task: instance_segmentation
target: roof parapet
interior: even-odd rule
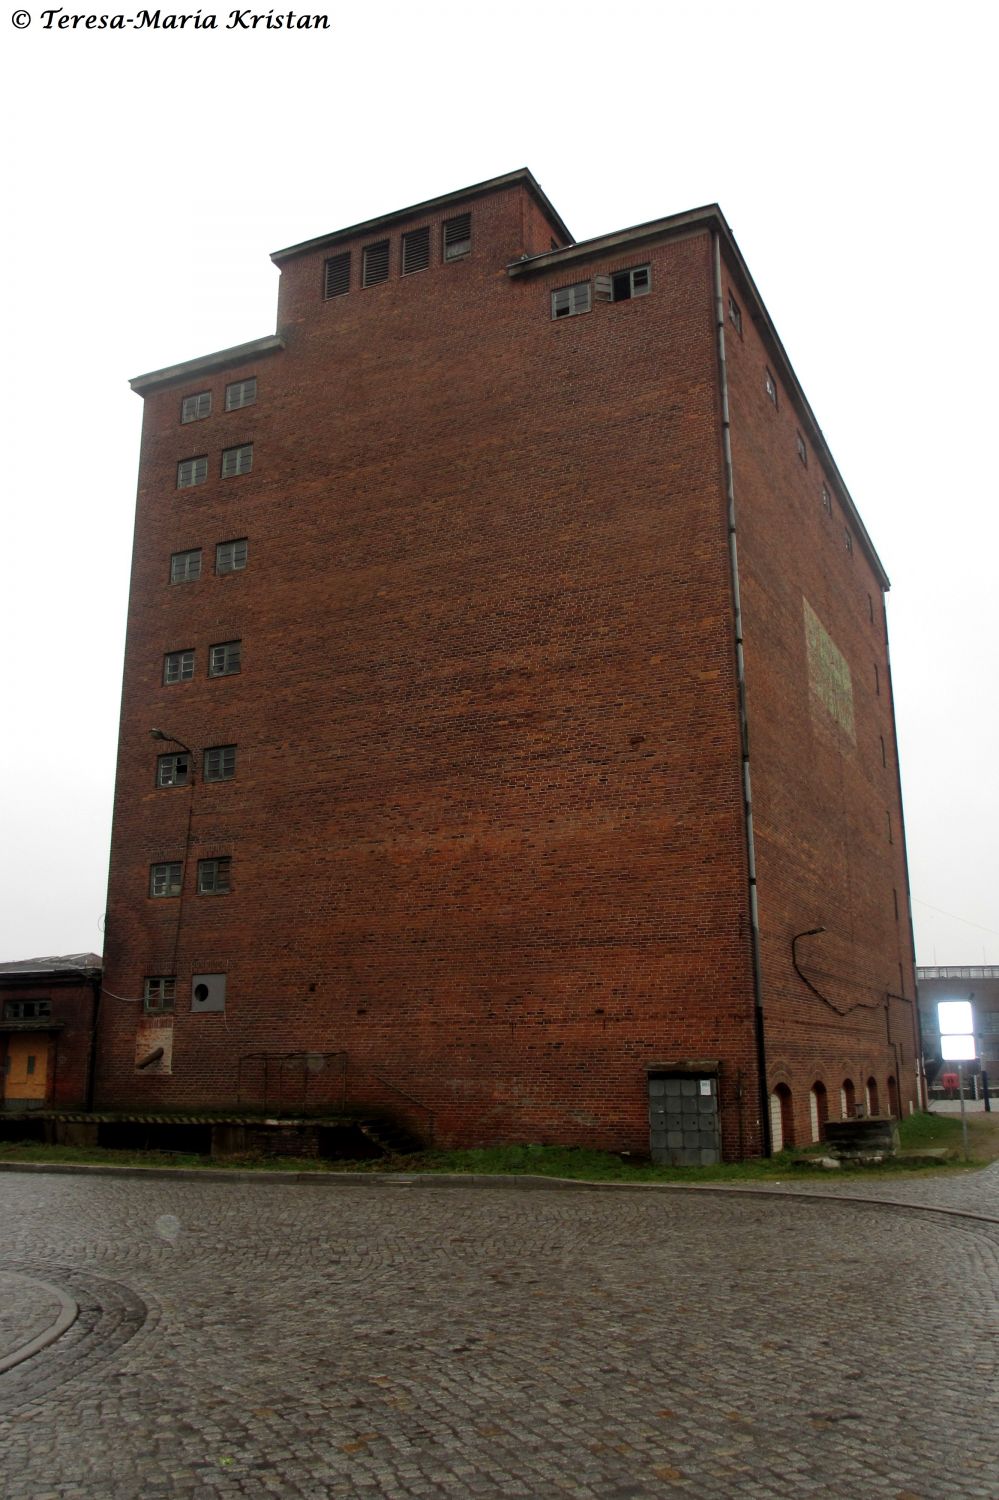
[[[269,335],[264,337],[132,378],[129,383],[132,390],[141,396],[161,386],[196,375],[206,374],[259,357],[282,351],[285,346],[283,339],[276,335]]]

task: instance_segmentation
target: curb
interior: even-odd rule
[[[599,1181],[524,1174],[489,1174],[305,1172],[210,1168],[148,1167],[74,1163],[45,1163],[2,1161],[0,1172],[15,1172],[189,1181],[235,1182],[242,1185],[255,1183],[312,1184],[328,1186],[448,1188],[566,1190],[736,1195],[810,1203],[830,1202],[945,1215],[990,1225],[999,1225],[998,1216],[947,1206],[777,1187],[758,1187],[709,1183]]]
[[[0,1357],[0,1374],[5,1373],[58,1339],[75,1321],[79,1313],[78,1303],[59,1287],[33,1277],[21,1275],[21,1279],[42,1287],[60,1302],[60,1311],[53,1323],[39,1335],[14,1349],[10,1354]]]

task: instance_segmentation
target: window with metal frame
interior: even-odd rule
[[[796,431],[796,448],[798,456],[802,464],[807,467],[808,463],[808,452],[806,443],[801,433]]]
[[[844,544],[846,552],[849,554],[853,554],[853,538],[849,528],[845,527],[844,530]]]
[[[216,574],[224,574],[243,570],[247,567],[248,549],[248,541],[245,537],[230,541],[218,543],[216,547]]]
[[[471,213],[466,213],[443,222],[443,258],[446,263],[468,255],[471,249]]]
[[[206,454],[179,461],[177,468],[177,488],[193,487],[205,482],[208,476],[208,458]]]
[[[822,508],[827,514],[831,515],[832,511],[831,498],[831,494],[827,485],[823,484],[821,488],[821,496]]]
[[[164,656],[163,683],[167,685],[193,680],[195,664],[195,652],[193,648],[168,653]]]
[[[324,271],[324,298],[329,299],[336,296],[347,294],[350,288],[350,277],[351,253],[347,251],[325,260]]]
[[[231,856],[198,860],[197,879],[197,889],[199,894],[227,894],[231,888]]]
[[[743,334],[742,314],[741,309],[730,290],[728,298],[728,312],[729,320],[738,333],[741,338]]]
[[[648,264],[612,274],[611,278],[612,290],[612,301],[616,302],[633,299],[648,294],[651,289],[651,269]]]
[[[205,391],[183,398],[181,410],[181,423],[187,423],[205,418],[211,414],[212,396],[210,391]]]
[[[553,319],[565,318],[591,312],[591,283],[587,281],[555,290],[551,294],[551,315]]]
[[[222,477],[232,477],[249,473],[252,469],[253,459],[253,444],[244,444],[239,446],[226,449],[222,451],[221,473]]]
[[[170,561],[170,584],[178,584],[198,580],[201,575],[202,552],[200,548],[173,554]]]
[[[205,749],[203,760],[203,777],[206,782],[221,781],[234,778],[236,766],[236,745],[226,745]]]
[[[362,261],[362,287],[368,287],[386,281],[389,276],[390,241],[386,239],[364,247]]]
[[[776,381],[769,368],[765,368],[765,390],[768,397],[776,408],[778,404],[778,391]]]
[[[143,1007],[146,1013],[151,1014],[174,1011],[176,996],[176,976],[147,976],[144,981]]]
[[[402,237],[402,274],[406,275],[430,267],[430,230],[427,226],[405,233]]]
[[[256,377],[250,377],[246,379],[228,384],[225,393],[225,411],[237,410],[255,403],[257,396],[257,382]]]
[[[51,1017],[51,1002],[47,999],[33,999],[31,1000],[8,1001],[4,1003],[3,1014],[5,1019],[16,1020],[23,1020],[46,1019]]]
[[[161,788],[189,786],[191,778],[191,766],[190,757],[184,753],[171,753],[157,757],[156,785]]]
[[[156,898],[175,897],[180,896],[182,881],[182,861],[154,863],[150,867],[149,895]]]
[[[241,640],[235,640],[211,645],[209,653],[209,677],[238,674],[241,670]]]

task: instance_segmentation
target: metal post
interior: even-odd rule
[[[959,1089],[961,1112],[962,1135],[964,1160],[969,1160],[968,1132],[965,1104],[963,1061],[959,1061]]]

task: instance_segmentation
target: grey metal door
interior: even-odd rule
[[[650,1076],[648,1083],[651,1151],[652,1161],[672,1165],[708,1165],[721,1161],[717,1079],[713,1076],[694,1076],[687,1074]]]

